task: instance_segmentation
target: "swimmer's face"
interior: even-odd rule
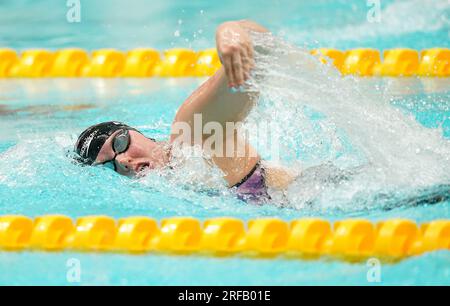
[[[161,143],[158,143],[133,130],[129,130],[130,143],[127,150],[122,153],[116,154],[113,149],[113,141],[116,135],[121,134],[121,129],[112,134],[106,141],[102,147],[95,161],[95,164],[103,164],[110,161],[115,164],[115,168],[118,173],[128,176],[134,176],[147,169],[155,169],[163,167],[168,161],[168,156]]]

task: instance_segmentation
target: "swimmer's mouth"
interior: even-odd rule
[[[135,168],[135,172],[138,173],[143,172],[145,170],[150,168],[150,164],[146,162],[142,163],[139,163]]]

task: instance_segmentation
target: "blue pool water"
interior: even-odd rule
[[[77,135],[86,127],[94,123],[110,120],[121,120],[158,139],[164,139],[176,109],[204,79],[85,79],[69,80],[53,79],[49,80],[0,80],[0,214],[23,214],[29,216],[58,213],[74,217],[103,214],[117,218],[135,215],[146,215],[158,219],[175,216],[192,216],[203,219],[219,216],[231,216],[246,220],[259,217],[272,216],[288,220],[308,216],[318,216],[332,221],[343,218],[360,217],[375,221],[398,217],[411,219],[419,223],[441,218],[450,218],[450,201],[416,206],[407,201],[412,195],[423,195],[430,191],[415,190],[406,192],[403,185],[412,181],[402,178],[386,180],[385,186],[367,180],[378,188],[404,188],[388,201],[359,189],[363,197],[344,197],[344,191],[333,198],[332,192],[312,206],[280,208],[276,205],[251,206],[226,193],[210,196],[194,188],[186,188],[164,179],[129,180],[103,168],[85,168],[71,163],[68,156]],[[188,4],[183,1],[173,1],[169,4],[152,4],[146,1],[128,1],[125,10],[119,1],[82,1],[82,20],[78,25],[66,22],[64,1],[4,1],[0,6],[0,45],[20,49],[39,47],[54,49],[73,46],[89,49],[113,47],[125,50],[142,45],[163,49],[173,47],[207,48],[214,45],[214,27],[220,22],[231,19],[248,18],[261,22],[291,43],[308,47],[322,46],[343,48],[364,47],[384,48],[405,47],[419,49],[437,46],[449,47],[448,25],[450,6],[446,1],[382,1],[382,20],[379,25],[366,22],[367,7],[364,0],[350,5],[347,1],[321,1],[293,4],[286,1],[275,1],[263,7],[252,1],[226,1],[221,4],[203,1]],[[371,285],[366,278],[368,268],[365,263],[348,263],[329,260],[309,261],[304,260],[231,258],[223,259],[192,256],[185,257],[154,255],[136,256],[117,254],[97,254],[24,252],[18,253],[0,252],[0,284],[168,284],[190,285],[231,284],[273,285],[296,284],[354,284]],[[440,137],[434,142],[447,148],[450,135],[450,79],[372,79],[358,80],[358,88],[366,89],[366,97],[375,107],[373,130],[387,128],[388,124],[382,120],[384,107],[412,116],[421,126],[411,128],[412,133],[402,133],[413,144],[426,141],[424,135],[430,131]],[[450,284],[450,255],[447,250],[382,265],[381,284]],[[79,259],[82,270],[81,283],[67,282],[67,261],[72,258]],[[312,111],[306,112],[311,122],[329,126],[317,110],[323,101],[309,96],[303,103],[307,105],[310,98]],[[448,176],[440,177],[433,172],[427,175],[439,192],[449,192],[438,185],[449,184]],[[328,147],[321,144],[319,135],[330,136],[326,129],[313,137],[303,139],[314,142],[314,148],[325,154]],[[302,156],[303,161],[323,156],[301,146],[294,150]],[[432,158],[410,160],[428,162],[431,167],[450,167]],[[349,133],[347,142],[352,146],[361,134]],[[405,175],[400,165],[401,159],[392,158],[399,175]],[[304,72],[313,82],[318,82],[320,75],[313,72]],[[348,107],[357,102],[359,96],[350,94]],[[291,93],[311,93],[306,86]],[[369,129],[366,137],[379,135]],[[263,100],[262,111],[271,105]],[[300,131],[311,131],[300,125]],[[292,190],[294,200],[299,194]],[[355,110],[354,116],[362,115]]]

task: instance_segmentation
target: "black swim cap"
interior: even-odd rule
[[[121,122],[112,121],[98,124],[92,126],[83,131],[79,137],[75,145],[75,152],[80,156],[76,159],[84,164],[91,165],[96,159],[102,147],[108,138],[115,132],[120,129],[135,130],[135,129]]]

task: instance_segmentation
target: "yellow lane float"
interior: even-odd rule
[[[100,49],[102,50],[97,50],[92,53],[92,57],[89,63],[83,67],[82,72],[82,76],[91,77],[105,77],[103,78],[117,77],[121,76],[125,63],[125,55],[123,52],[113,49]]]
[[[154,70],[156,65],[160,60],[160,55],[158,51],[154,49],[149,49],[142,48],[129,51],[126,56],[125,65],[121,75],[123,77],[150,77],[154,75]]]
[[[176,49],[165,50],[164,54],[163,59],[159,62],[155,68],[155,75],[162,77],[187,77],[194,76],[195,66],[197,58],[197,54],[194,50],[176,48]]]
[[[0,217],[0,249],[7,251],[32,250],[57,251],[64,250],[80,251],[144,253],[153,252],[181,254],[200,254],[218,256],[240,255],[252,257],[272,257],[285,255],[291,258],[314,257],[324,256],[352,261],[375,257],[385,260],[399,260],[407,257],[438,250],[450,250],[450,220],[437,220],[417,226],[412,220],[392,219],[374,223],[364,219],[349,219],[337,221],[332,224],[326,220],[315,218],[298,219],[288,222],[275,218],[264,218],[251,220],[247,222],[234,218],[214,218],[203,221],[190,217],[177,217],[164,219],[159,223],[154,219],[142,216],[122,218],[117,221],[109,216],[93,216],[81,217],[74,223],[70,217],[59,215],[38,216],[34,220],[26,216],[9,215]]]
[[[19,250],[28,247],[30,243],[30,239],[33,228],[33,219],[23,216],[9,215],[7,216],[0,216],[0,248],[7,250]]]
[[[374,67],[380,64],[380,54],[378,50],[370,49],[354,49],[346,52],[344,61],[342,65],[341,72],[345,75],[351,74],[361,76],[372,76],[374,71]]]
[[[56,52],[55,55],[51,71],[51,77],[80,77],[82,74],[82,70],[89,62],[89,57],[87,52],[81,49],[63,49]]]
[[[411,76],[416,75],[419,67],[419,55],[416,50],[406,49],[393,49],[391,50],[385,50],[383,54],[383,62],[379,64],[374,67],[374,74],[384,76]]]
[[[418,71],[418,74],[422,76],[431,76],[446,77],[450,76],[450,49],[436,48],[425,50],[421,51],[421,59]]]
[[[204,251],[215,253],[216,255],[236,253],[244,250],[245,244],[245,225],[242,220],[231,218],[216,218],[214,219],[206,220],[204,223],[204,227],[202,237],[202,247]]]
[[[55,54],[47,50],[34,49],[22,52],[21,56],[15,65],[11,67],[10,74],[11,77],[18,77],[35,78],[50,77]]]
[[[110,49],[95,50],[90,53],[84,50],[75,48],[58,50],[54,52],[46,50],[26,50],[20,53],[10,49],[0,49],[0,78],[20,77],[25,78],[52,77],[101,77],[105,78],[118,77],[198,77],[211,76],[222,66],[216,49],[209,49],[197,51],[179,48],[170,49],[161,53],[157,50],[148,48],[141,48],[125,51]],[[414,76],[435,77],[450,77],[450,49],[442,48],[432,48],[419,52],[415,50],[402,48],[384,50],[382,58],[379,50],[363,48],[342,51],[337,49],[322,48],[310,51],[322,62],[332,64],[344,75],[406,77]]]
[[[0,78],[10,77],[11,75],[11,68],[16,65],[17,65],[18,59],[17,55],[15,51],[10,49],[0,49]]]

